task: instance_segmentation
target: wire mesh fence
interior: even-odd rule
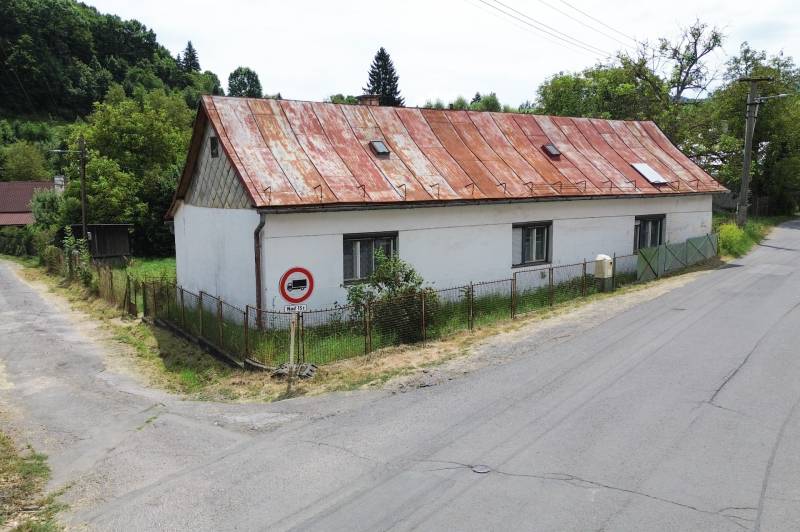
[[[145,316],[167,321],[193,337],[200,338],[237,362],[273,368],[289,362],[321,365],[351,358],[389,347],[437,340],[457,333],[538,311],[601,292],[612,291],[630,284],[644,282],[682,269],[717,255],[717,244],[715,234],[681,243],[641,249],[637,253],[600,261],[587,261],[564,265],[548,265],[516,271],[511,278],[477,283],[440,290],[429,288],[390,298],[380,298],[358,306],[343,306],[293,313],[232,306],[215,296],[202,292],[195,294],[164,280],[139,281],[128,279],[127,298],[132,308],[140,296]],[[106,280],[108,294],[118,294],[120,289],[109,286],[120,282],[113,275]]]

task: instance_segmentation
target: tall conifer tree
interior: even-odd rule
[[[390,106],[404,106],[404,99],[400,94],[398,83],[399,78],[389,54],[382,46],[375,56],[369,71],[367,86],[363,89],[366,94],[379,95],[379,100],[381,105]]]
[[[188,41],[187,45],[184,51],[183,58],[181,65],[184,71],[189,72],[200,72],[200,66],[197,51],[193,46],[191,41]]]

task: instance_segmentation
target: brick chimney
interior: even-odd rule
[[[379,95],[369,94],[363,94],[365,95],[356,96],[359,105],[374,106],[380,106],[380,99]]]

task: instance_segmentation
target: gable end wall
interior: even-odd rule
[[[251,206],[246,192],[239,180],[220,144],[218,157],[211,158],[209,138],[214,135],[213,129],[209,124],[205,130],[200,151],[193,174],[191,183],[184,200],[185,204],[202,207],[233,209],[245,209]]]

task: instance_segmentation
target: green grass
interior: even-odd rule
[[[0,529],[24,532],[39,532],[61,530],[55,519],[57,513],[63,507],[55,501],[55,495],[43,496],[43,489],[51,473],[45,455],[35,452],[29,447],[21,454],[9,437],[0,432]]]
[[[135,279],[161,278],[174,279],[176,275],[176,262],[174,257],[162,258],[140,258],[136,257],[131,259],[127,269],[130,276]]]

